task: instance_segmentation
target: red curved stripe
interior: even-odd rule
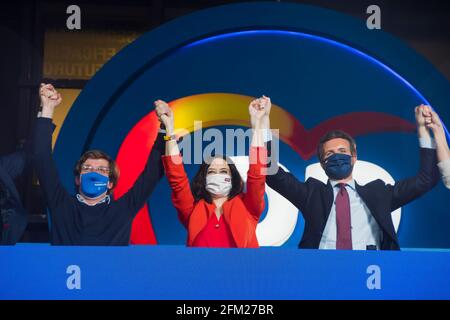
[[[399,117],[379,112],[355,112],[334,117],[323,122],[310,130],[306,130],[299,120],[293,117],[294,125],[293,133],[292,137],[281,137],[281,139],[294,149],[303,159],[308,160],[316,155],[316,149],[321,137],[331,130],[343,130],[355,138],[362,135],[374,133],[395,132],[415,132],[416,126],[412,123]]]

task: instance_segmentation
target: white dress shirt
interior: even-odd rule
[[[348,193],[350,202],[351,227],[352,243],[353,250],[366,250],[368,246],[376,246],[377,249],[380,249],[382,234],[380,227],[372,215],[369,209],[356,191],[355,186],[355,181],[351,180],[346,185],[346,189]],[[339,190],[338,182],[336,181],[330,180],[333,190],[334,198],[331,210],[320,242],[319,249],[336,249],[337,226],[336,223],[336,197]]]

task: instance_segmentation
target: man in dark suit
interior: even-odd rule
[[[0,157],[0,211],[1,215],[0,222],[0,245],[13,245],[20,239],[27,225],[27,217],[26,212],[21,203],[19,195],[14,183],[14,179],[21,175],[26,165],[26,156],[24,151],[17,151],[17,152],[4,156]]]
[[[356,144],[352,137],[342,131],[331,131],[321,138],[318,148],[318,158],[329,179],[327,184],[311,177],[305,182],[301,182],[291,174],[280,168],[272,175],[268,175],[266,180],[268,185],[295,205],[302,213],[305,221],[304,232],[298,248],[364,250],[368,249],[399,250],[399,244],[390,213],[419,197],[434,187],[439,182],[439,172],[436,165],[436,153],[433,139],[425,125],[424,115],[426,106],[421,105],[415,109],[420,148],[420,168],[416,176],[398,181],[394,185],[386,184],[379,179],[362,186],[355,181],[352,176],[352,169],[357,159]],[[265,128],[269,129],[270,98],[263,97],[260,102],[267,111],[266,115]],[[268,144],[269,151],[271,143]]]

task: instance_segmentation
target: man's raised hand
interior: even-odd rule
[[[161,100],[156,100],[154,103],[157,116],[160,122],[162,122],[166,128],[167,132],[172,132],[174,127],[173,123],[174,121],[174,117],[173,112],[170,107],[165,101]]]
[[[39,92],[41,104],[42,107],[50,108],[54,108],[60,104],[62,100],[61,94],[57,92],[53,86],[54,85],[41,83],[40,86]]]

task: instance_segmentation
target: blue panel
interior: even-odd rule
[[[214,299],[450,299],[450,251],[407,252],[330,251],[286,249],[206,249],[169,246],[93,247],[52,247],[48,245],[19,245],[15,247],[0,247],[2,261],[0,268],[0,299]],[[67,274],[66,269],[73,264],[80,268],[80,289],[68,289],[67,280],[73,273]],[[368,266],[379,266],[379,282],[371,281],[372,272]],[[380,289],[368,289],[368,284],[380,284]]]

